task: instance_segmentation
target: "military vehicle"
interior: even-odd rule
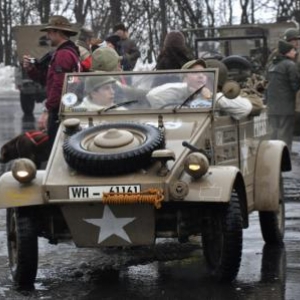
[[[32,58],[32,63],[45,63],[45,68],[49,59],[44,56],[53,50],[47,39],[45,32],[40,31],[45,25],[22,25],[13,27],[13,37],[16,43],[16,50],[17,58],[15,73],[15,83],[20,92],[20,102],[22,110],[25,115],[29,115],[33,114],[35,103],[43,102],[46,98],[46,94],[45,87],[29,78],[26,72],[22,67],[23,55],[30,55]]]
[[[14,161],[11,171],[0,176],[0,208],[7,209],[7,238],[9,262],[13,280],[18,286],[34,285],[38,267],[38,237],[47,238],[52,245],[72,239],[77,247],[122,249],[140,246],[154,247],[157,238],[175,238],[180,243],[188,242],[191,236],[201,236],[203,253],[211,274],[216,281],[233,281],[237,276],[241,261],[243,245],[243,230],[249,226],[249,214],[258,210],[263,240],[268,244],[282,244],[284,236],[284,196],[282,172],[291,170],[290,154],[284,141],[269,140],[268,118],[265,109],[255,115],[250,114],[239,120],[233,118],[230,112],[218,105],[221,95],[217,93],[218,69],[211,68],[203,70],[107,73],[78,73],[66,74],[60,110],[60,125],[46,170],[37,170],[32,161],[23,158]],[[211,91],[210,99],[199,99],[203,84],[197,89],[187,89],[185,79],[199,77],[207,79],[206,87]],[[104,87],[113,103],[99,104],[90,103]],[[226,97],[234,98],[240,92],[235,88],[225,88]],[[159,94],[168,87],[176,87],[165,94]],[[155,88],[152,83],[161,81],[165,83]],[[153,98],[153,91],[158,92],[158,96]],[[189,105],[197,100],[198,105]]]
[[[259,24],[237,25],[214,27],[207,27],[184,30],[185,34],[190,37],[194,44],[195,53],[195,57],[214,58],[221,60],[228,68],[230,78],[239,82],[241,86],[249,88],[250,76],[252,83],[250,87],[259,90],[261,98],[264,98],[264,92],[267,83],[265,80],[266,71],[269,55],[277,46],[278,40],[283,37],[285,31],[289,28],[300,28],[296,21],[287,22],[265,23]],[[300,135],[300,105],[300,95],[298,91],[296,99],[295,122],[294,133],[295,137]],[[259,89],[255,88],[260,85]],[[300,57],[298,56],[298,64]]]

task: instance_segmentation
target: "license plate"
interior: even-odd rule
[[[110,185],[108,186],[73,186],[69,187],[69,199],[102,199],[103,195],[103,193],[110,193],[108,192],[117,193],[139,193],[140,191],[140,185]]]

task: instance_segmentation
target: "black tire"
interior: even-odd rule
[[[225,209],[212,211],[208,221],[202,233],[203,252],[206,259],[207,264],[212,276],[218,281],[227,282],[233,281],[237,275],[240,267],[242,251],[243,233],[241,210],[239,200],[236,194],[232,194],[231,201]]]
[[[151,162],[151,155],[153,151],[162,148],[164,144],[164,137],[162,132],[157,128],[150,125],[125,122],[123,123],[108,123],[86,129],[75,134],[65,141],[63,148],[64,157],[69,166],[78,171],[90,175],[112,175],[129,173],[148,166]],[[106,151],[97,151],[97,152],[88,150],[88,143],[92,143],[94,139],[98,134],[106,132],[111,129],[124,130],[130,133],[136,138],[138,145],[128,146],[125,151],[118,147],[110,148],[106,149]]]
[[[38,265],[38,237],[31,208],[9,208],[7,211],[7,239],[9,263],[13,280],[18,287],[29,287],[33,286],[36,277]]]
[[[285,227],[285,210],[284,195],[283,180],[281,177],[279,187],[280,185],[279,200],[278,198],[279,204],[279,208],[278,212],[268,211],[259,211],[259,218],[261,230],[262,235],[265,243],[275,245],[282,245],[283,243]]]
[[[24,114],[27,115],[32,115],[34,110],[35,105],[35,101],[32,95],[28,95],[26,94],[20,93],[20,100],[21,108]]]

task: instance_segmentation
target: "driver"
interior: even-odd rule
[[[187,76],[184,77],[183,83],[171,83],[162,85],[151,90],[147,95],[147,97],[153,107],[160,107],[175,99],[187,99],[191,95],[191,100],[186,102],[185,105],[192,107],[212,107],[212,94],[206,86],[207,82],[207,77],[202,73],[204,77],[200,80],[200,76],[196,81],[196,73],[194,74],[190,73],[191,77]],[[246,97],[238,96],[233,99],[227,99],[221,91],[223,86],[227,80],[228,71],[225,65],[221,62],[217,60],[211,59],[204,61],[201,59],[189,61],[181,69],[194,69],[203,70],[206,66],[210,68],[217,68],[219,71],[217,100],[216,104],[222,111],[227,113],[233,118],[238,120],[250,114],[253,108],[252,103]],[[193,91],[199,91],[199,95],[193,95]]]
[[[169,103],[175,99],[178,99],[178,101],[183,101],[192,95],[192,96],[188,104],[191,107],[203,106],[207,106],[211,107],[211,101],[212,94],[210,90],[206,87],[207,81],[207,76],[203,73],[197,72],[199,73],[190,73],[184,74],[182,82],[176,82],[168,83],[158,86],[154,88],[148,92],[147,97],[153,107],[160,107],[164,105]],[[182,69],[186,70],[188,69],[199,70],[203,70],[206,66],[205,61],[201,59],[197,59],[188,62],[182,66]]]

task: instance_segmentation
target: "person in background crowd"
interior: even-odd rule
[[[92,71],[104,71],[108,72],[113,71],[121,71],[120,58],[119,54],[112,48],[107,46],[105,47],[101,47],[97,49],[92,53],[91,66]]]
[[[109,36],[105,39],[107,46],[112,48],[121,56],[122,56],[121,41],[121,40],[120,36],[114,34]]]
[[[167,33],[164,40],[162,49],[157,59],[156,69],[161,70],[180,69],[185,63],[195,58],[193,56],[186,44],[184,35],[179,31],[175,30]]]
[[[289,28],[284,31],[282,39],[283,40],[292,44],[295,48],[297,51],[299,48],[300,33],[299,30],[296,28]],[[274,58],[279,54],[278,49],[278,47],[276,47],[271,53],[268,58],[266,66],[266,70],[268,70]],[[295,61],[296,59],[297,55],[296,57],[295,55]]]
[[[164,40],[162,49],[157,58],[156,70],[165,70],[180,69],[186,62],[191,61],[194,57],[189,49],[186,44],[184,35],[179,31],[175,30],[167,33]],[[160,85],[164,83],[162,78],[158,78],[153,82],[153,86]],[[175,75],[174,77],[174,81],[178,81]]]
[[[55,15],[50,18],[48,24],[40,31],[44,31],[47,33],[47,37],[51,42],[51,46],[56,47],[56,51],[52,55],[48,69],[40,69],[38,64],[31,63],[31,58],[27,55],[23,55],[23,67],[31,78],[46,85],[47,98],[45,102],[45,111],[40,115],[39,124],[40,129],[47,129],[49,137],[49,143],[52,147],[58,128],[58,114],[65,73],[70,72],[77,72],[81,70],[79,51],[75,43],[70,40],[70,37],[77,35],[78,31],[74,29],[68,19],[59,15]]]
[[[89,71],[91,67],[91,53],[92,55],[91,46],[92,39],[94,36],[94,34],[92,30],[84,27],[80,29],[78,39],[75,43],[78,47],[80,52],[80,57],[82,69],[82,71]]]
[[[129,71],[133,70],[137,61],[137,60],[140,56],[140,52],[136,44],[133,40],[129,38],[129,34],[127,29],[123,23],[119,23],[114,26],[113,30],[115,35],[117,35],[120,37],[121,41],[120,40],[121,46],[121,54],[122,58],[121,61],[122,69],[125,71]]]
[[[268,69],[267,78],[268,83],[266,92],[268,111],[268,120],[272,130],[271,137],[273,139],[277,139],[285,141],[290,151],[292,150],[292,144],[294,128],[295,103],[296,99],[296,94],[300,87],[300,79],[295,60],[294,62],[297,52],[294,45],[284,40],[279,40],[278,45],[278,55],[273,60]]]

